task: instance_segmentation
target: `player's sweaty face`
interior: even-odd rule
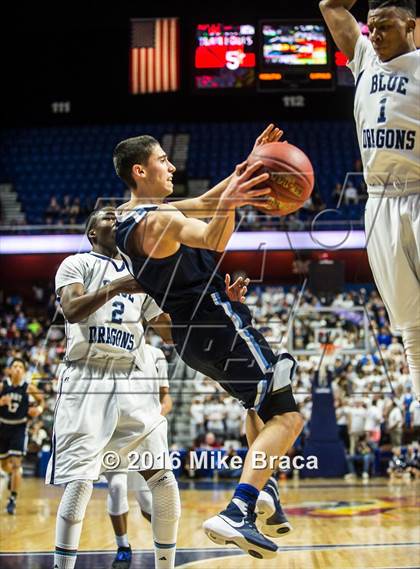
[[[371,42],[378,56],[381,61],[387,61],[409,51],[409,25],[410,19],[407,13],[394,7],[389,8],[382,8],[369,11],[367,24],[369,29]]]
[[[148,194],[155,197],[164,197],[171,194],[173,191],[173,175],[176,170],[175,166],[170,162],[164,150],[158,145],[156,145],[151,153],[146,168],[145,166],[146,177],[144,182],[149,188]]]

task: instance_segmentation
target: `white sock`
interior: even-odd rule
[[[58,555],[57,550],[54,555],[54,569],[74,569],[76,562],[77,558],[76,554],[75,554],[71,556],[64,554],[59,554]]]
[[[61,499],[57,514],[56,525],[56,547],[54,557],[54,569],[73,569],[75,565],[85,511],[93,490],[93,481],[73,481],[68,483]]]
[[[116,534],[116,543],[118,547],[129,547],[128,534],[123,534],[125,535],[117,536]]]
[[[152,494],[152,526],[155,550],[155,569],[173,569],[175,565],[176,543],[178,525],[180,514],[180,502],[178,486],[172,471],[161,470],[152,476],[147,482]]]

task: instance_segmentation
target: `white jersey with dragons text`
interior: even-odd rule
[[[416,50],[394,58],[386,62],[381,62],[369,40],[361,35],[356,43],[353,61],[348,64],[355,78],[356,87],[354,112],[360,149],[364,170],[364,177],[370,195],[382,195],[385,186],[385,195],[420,193],[420,51]]]
[[[135,362],[138,368],[143,369],[145,360],[143,351],[145,343],[142,319],[148,321],[162,313],[153,299],[144,294],[118,294],[108,301],[85,320],[78,323],[70,323],[65,320],[67,344],[66,348],[65,361],[92,360],[110,358],[124,362]],[[60,298],[60,288],[73,283],[79,283],[83,285],[85,292],[92,293],[109,283],[119,278],[129,275],[123,261],[118,259],[112,259],[94,252],[72,255],[66,258],[61,264],[57,272],[55,282],[56,293]]]

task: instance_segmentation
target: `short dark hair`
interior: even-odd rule
[[[100,213],[104,211],[110,210],[114,211],[115,209],[114,207],[110,206],[105,206],[96,210],[95,210],[91,213],[86,221],[85,226],[85,233],[90,243],[92,244],[92,242],[89,236],[90,229],[94,229],[97,223],[99,216]]]
[[[146,166],[154,146],[159,145],[159,142],[153,137],[149,135],[142,135],[140,136],[126,139],[117,144],[113,153],[113,161],[115,170],[118,176],[131,188],[135,188],[136,185],[131,171],[134,164],[139,163]]]
[[[369,10],[392,7],[403,9],[407,11],[412,17],[416,17],[416,0],[369,0]]]
[[[26,371],[27,367],[27,362],[22,358],[18,357],[14,357],[11,362],[9,367],[11,367],[15,362],[19,362],[22,363]]]

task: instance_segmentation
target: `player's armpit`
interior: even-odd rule
[[[358,39],[361,33],[357,22],[350,11],[356,0],[320,0],[319,6],[325,21],[337,46],[348,58],[351,62],[354,56],[354,50]]]

